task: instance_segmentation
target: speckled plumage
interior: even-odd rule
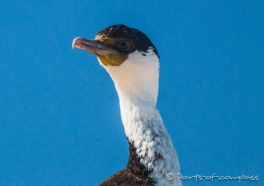
[[[128,55],[128,59],[118,67],[112,66],[103,66],[110,75],[115,85],[119,97],[122,121],[127,138],[130,143],[133,142],[137,154],[140,158],[140,162],[150,171],[149,177],[153,179],[157,186],[180,186],[182,182],[178,182],[176,179],[172,180],[167,180],[166,175],[171,172],[175,175],[180,172],[179,167],[178,158],[173,146],[170,138],[164,126],[161,118],[156,106],[158,91],[159,69],[159,59],[151,47],[145,52],[136,51]],[[146,55],[141,55],[143,53]]]
[[[166,176],[170,173],[177,175],[180,171],[177,155],[170,138],[166,130],[159,112],[156,108],[159,82],[159,58],[157,50],[148,37],[143,33],[136,29],[130,28],[124,25],[115,25],[106,28],[97,34],[94,41],[81,38],[76,38],[73,42],[73,47],[77,47],[93,53],[97,56],[102,67],[108,72],[112,79],[118,94],[120,106],[122,123],[130,146],[130,157],[126,168],[107,179],[101,186],[148,186],[182,186],[181,182],[176,179],[168,180]],[[119,45],[124,42],[130,44],[125,46],[125,51]]]
[[[129,143],[129,148],[130,154],[128,163],[126,167],[126,168],[105,180],[100,186],[154,186],[156,185],[154,181],[149,177],[150,172],[140,163],[140,157],[137,155],[136,150],[132,143]]]

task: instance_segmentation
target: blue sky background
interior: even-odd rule
[[[73,39],[78,36],[93,38],[96,33],[107,26],[120,23],[136,28],[147,34],[157,48],[161,58],[160,81],[160,88],[157,106],[162,116],[167,129],[177,150],[183,175],[211,175],[211,174],[236,176],[243,175],[259,175],[260,182],[244,181],[240,184],[236,181],[200,181],[184,181],[183,185],[264,185],[264,50],[264,1],[137,1],[91,1],[87,0],[79,1],[66,0],[62,1],[16,1],[11,0],[1,2],[0,7],[0,169],[0,186],[55,185],[97,185],[116,172],[124,168],[128,159],[128,146],[120,119],[118,98],[111,79],[92,54],[76,49],[72,51],[71,44]]]

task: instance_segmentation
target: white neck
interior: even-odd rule
[[[104,68],[108,71],[114,82],[120,100],[121,116],[124,127],[125,133],[130,143],[132,143],[137,150],[138,157],[141,157],[141,163],[146,166],[151,173],[150,177],[151,177],[157,182],[157,186],[170,186],[174,185],[180,186],[182,182],[178,182],[176,178],[172,180],[167,180],[166,176],[168,173],[172,173],[176,176],[179,171],[179,166],[178,159],[170,138],[164,126],[161,118],[156,106],[158,90],[159,60],[151,48],[147,53],[144,53],[146,56],[141,55],[142,53],[137,51],[129,55],[128,59],[119,66],[118,67],[112,66],[105,66]]]

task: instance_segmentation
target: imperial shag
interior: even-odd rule
[[[181,182],[175,177],[180,171],[177,155],[170,138],[165,128],[161,117],[156,107],[158,91],[159,71],[159,56],[157,50],[148,37],[143,33],[136,29],[128,27],[124,25],[114,25],[108,27],[101,31],[95,36],[95,40],[90,40],[78,37],[74,39],[72,46],[88,51],[96,55],[101,65],[110,75],[114,83],[118,94],[120,105],[122,121],[129,145],[130,156],[126,168],[110,177],[99,186],[181,186]],[[174,179],[170,176],[175,175]]]

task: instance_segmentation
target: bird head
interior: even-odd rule
[[[157,100],[159,72],[159,58],[158,53],[155,47],[147,36],[139,30],[122,25],[115,25],[107,27],[96,35],[94,40],[90,40],[78,37],[73,40],[72,47],[76,47],[92,53],[96,55],[100,63],[110,75],[114,82],[120,99],[124,98],[133,101],[143,101],[152,103],[155,105]]]

